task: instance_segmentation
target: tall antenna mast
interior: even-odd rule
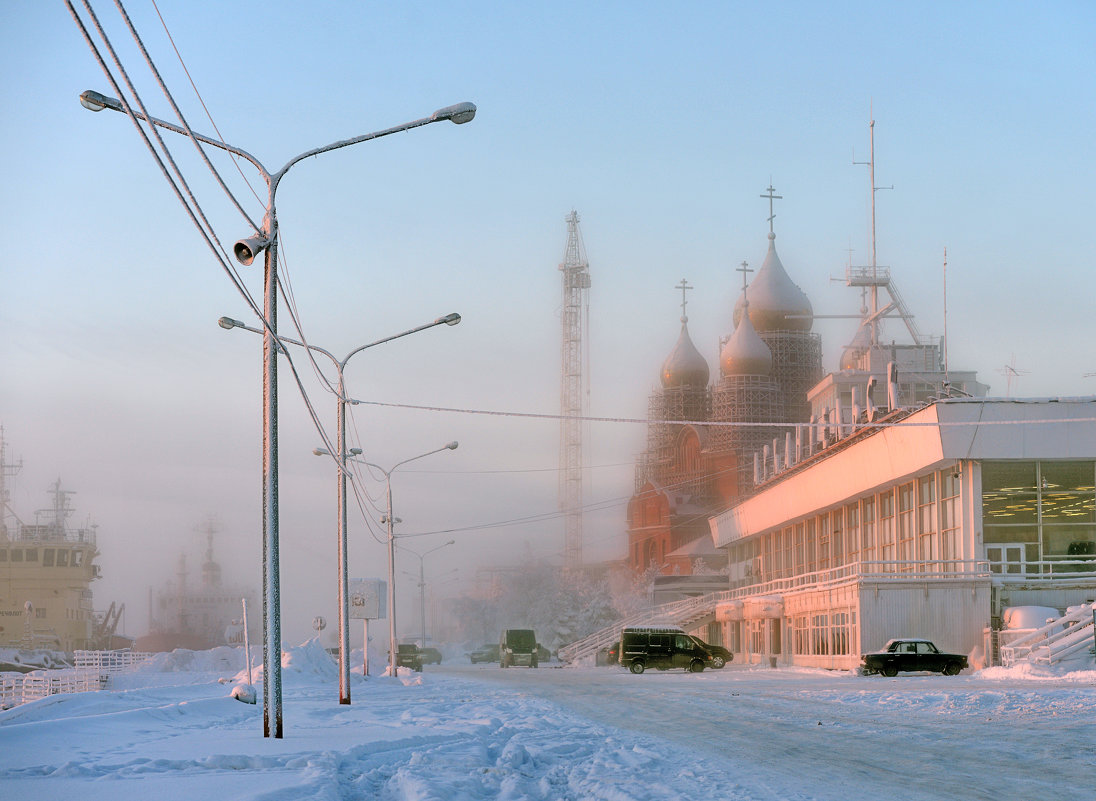
[[[945,385],[950,387],[950,382],[948,372],[948,349],[947,326],[947,289],[946,280],[947,258],[947,252],[945,246],[943,258],[943,312],[944,316],[943,331],[944,380]]]
[[[879,331],[878,327],[879,305],[878,290],[879,286],[877,258],[876,213],[876,192],[880,189],[894,189],[893,185],[889,187],[875,186],[874,130],[875,121],[872,107],[870,107],[870,120],[869,124],[870,134],[870,160],[866,162],[860,162],[852,161],[854,165],[869,165],[870,173],[871,237],[871,279],[869,283],[870,289],[870,327],[871,347],[878,346]]]
[[[568,233],[564,262],[558,267],[562,274],[561,352],[561,413],[559,507],[564,513],[565,526],[564,549],[564,567],[568,570],[579,569],[582,564],[582,434],[581,425],[589,381],[584,372],[584,327],[588,327],[588,291],[591,284],[588,264],[579,227],[579,215],[573,210],[566,218]]]

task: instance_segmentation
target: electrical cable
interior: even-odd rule
[[[170,31],[158,7],[156,0],[150,0],[161,22],[167,36],[176,54],[181,66],[189,81],[204,111],[219,139],[224,143],[224,138],[212,116],[189,71],[185,63]],[[251,184],[249,180],[240,167],[237,154],[228,152],[240,175],[256,199],[262,204],[262,199]]]
[[[153,61],[148,53],[121,0],[114,0],[116,7],[126,23],[135,42],[143,55],[150,70],[160,87],[162,92],[174,111],[186,133],[197,149],[202,159],[232,203],[257,234],[261,233],[261,229],[251,218],[243,208],[236,197],[227,186],[220,174],[213,165],[194,134],[163,80]]]

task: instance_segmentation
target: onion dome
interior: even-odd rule
[[[775,250],[775,234],[770,231],[768,251],[763,264],[750,286],[749,315],[755,331],[809,331],[813,322],[813,310],[807,296],[788,276]],[[737,327],[742,315],[745,298],[740,298],[735,307],[734,320]]]
[[[770,376],[772,368],[772,355],[770,349],[757,333],[752,323],[752,303],[745,303],[746,308],[751,309],[751,313],[742,316],[730,338],[726,342],[720,354],[720,368],[722,376],[751,375]],[[749,288],[752,296],[753,287]]]
[[[661,383],[664,388],[677,387],[693,387],[702,388],[707,386],[710,371],[708,364],[692,342],[687,329],[687,317],[681,317],[682,324],[680,336],[672,351],[663,364],[661,370]]]

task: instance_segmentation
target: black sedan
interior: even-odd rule
[[[908,638],[892,640],[880,651],[862,655],[863,673],[879,673],[887,677],[893,677],[899,672],[925,671],[938,672],[948,675],[955,675],[968,666],[967,656],[942,652],[929,640]]]
[[[440,665],[442,662],[442,654],[438,649],[431,647],[426,647],[421,649],[421,657],[423,664],[436,664]]]

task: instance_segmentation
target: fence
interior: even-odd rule
[[[128,671],[149,658],[152,654],[121,650],[117,651],[75,651],[75,668],[35,670],[24,674],[16,673],[0,673],[0,709],[5,709],[55,694],[97,691],[105,687],[111,675]]]

